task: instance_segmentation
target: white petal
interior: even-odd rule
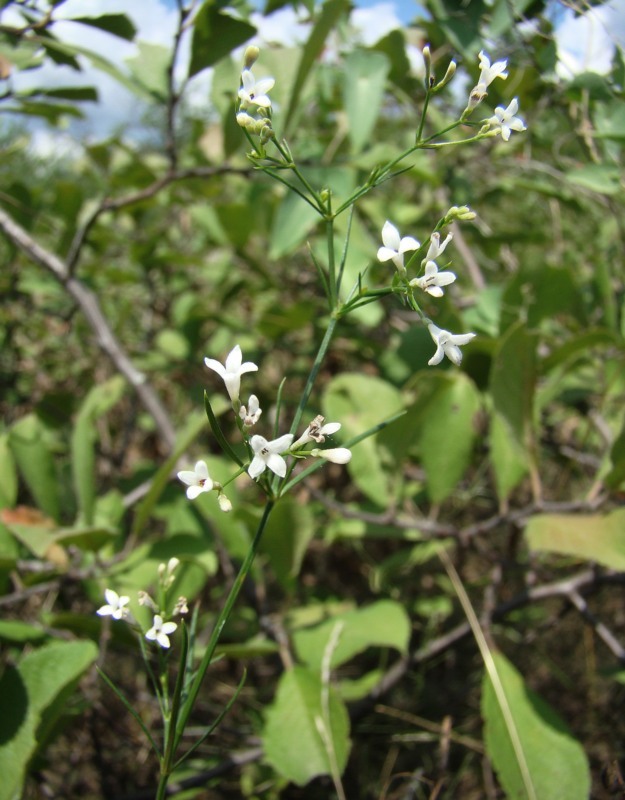
[[[443,286],[448,285],[452,283],[456,280],[456,276],[453,272],[449,271],[444,271],[438,273],[436,277],[436,284],[439,286]]]
[[[435,353],[428,362],[429,365],[437,365],[442,361],[445,354],[443,347],[439,345]]]
[[[416,250],[420,247],[420,243],[412,237],[402,237],[398,250],[400,254],[408,251],[412,251]]]
[[[241,78],[244,89],[248,94],[254,90],[256,83],[255,79],[251,70],[246,69],[241,72]]]
[[[104,593],[108,604],[112,606],[116,606],[120,603],[120,598],[118,594],[114,590],[107,588]]]
[[[263,436],[257,434],[252,436],[250,440],[250,445],[254,453],[258,455],[262,449],[263,449],[267,446],[268,442]]]
[[[284,477],[286,473],[286,469],[287,467],[286,462],[282,456],[276,453],[270,453],[267,458],[267,465],[270,470],[280,477]]]
[[[338,464],[346,464],[351,460],[352,454],[348,448],[339,447],[341,448],[334,448],[323,451],[319,451],[319,455],[332,462]]]
[[[197,485],[197,476],[195,471],[185,470],[177,473],[177,478],[182,482],[187,485]]]
[[[277,439],[272,441],[268,443],[268,447],[272,453],[280,453],[288,449],[292,443],[294,437],[293,434],[285,434]]]
[[[206,462],[201,460],[196,463],[195,468],[195,472],[199,479],[206,480],[204,481],[210,480],[208,469]]]
[[[435,284],[436,285],[429,286],[425,288],[425,291],[432,296],[438,298],[442,297],[444,294],[443,290],[439,286]]]
[[[213,370],[218,373],[220,377],[225,378],[225,369],[223,365],[218,361],[211,358],[205,357],[204,362],[208,368]]]
[[[268,92],[274,87],[275,83],[275,79],[268,77],[256,81],[255,86],[255,95],[264,95]]]
[[[227,372],[237,372],[241,366],[242,360],[242,352],[240,346],[236,345],[233,349],[228,355],[226,359],[225,366]]]
[[[519,108],[518,98],[514,97],[511,101],[507,107],[506,112],[510,117],[514,116],[517,112]]]
[[[319,433],[323,435],[331,435],[339,431],[341,427],[341,423],[336,422],[334,423],[326,423],[320,428]]]
[[[169,621],[171,622],[166,622],[163,624],[161,629],[163,634],[170,634],[174,632],[177,628],[177,623],[173,622]]]
[[[255,455],[248,469],[248,473],[252,479],[256,479],[258,477],[263,473],[266,468],[266,464],[263,458],[259,455]]]
[[[258,366],[252,362],[244,362],[238,369],[239,375],[250,372],[258,370]]]
[[[186,492],[187,497],[190,501],[196,498],[202,493],[207,490],[203,486],[197,485],[189,486]]]
[[[457,366],[461,365],[462,359],[462,352],[459,347],[451,343],[448,343],[445,348],[445,354],[449,359],[453,363]]]
[[[381,262],[385,262],[389,260],[394,259],[397,255],[397,251],[396,251],[384,246],[378,248],[377,257]]]
[[[392,225],[389,221],[386,221],[382,230],[382,241],[385,246],[392,249],[397,252],[400,244],[400,237],[399,232],[396,227]]]
[[[450,336],[449,341],[454,345],[465,345],[469,343],[473,338],[477,335],[473,333],[468,333],[466,334],[459,334]]]
[[[159,632],[155,637],[156,641],[162,648],[167,649],[170,647],[170,641],[167,635],[161,632]]]

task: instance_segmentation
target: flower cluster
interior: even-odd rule
[[[169,637],[178,628],[177,623],[170,620],[165,622],[163,612],[149,594],[144,591],[138,591],[138,604],[149,608],[153,613],[152,626],[143,634],[147,640],[154,641],[164,649],[168,649],[171,644]],[[116,620],[125,620],[138,627],[136,622],[127,606],[130,601],[130,596],[120,595],[112,589],[106,588],[104,592],[106,603],[95,612],[100,616],[109,616]],[[167,591],[175,580],[175,572],[180,563],[177,558],[173,557],[167,562],[159,565],[158,574],[161,593],[165,597]],[[188,613],[187,599],[181,596],[177,600],[171,616],[178,616]]]
[[[240,404],[241,379],[244,374],[257,371],[259,366],[251,362],[244,362],[240,346],[236,344],[223,363],[211,358],[205,358],[205,365],[222,378],[236,414],[240,429],[249,453],[249,463],[246,468],[250,477],[256,481],[267,469],[281,478],[285,478],[289,469],[287,458],[292,457],[291,468],[297,459],[308,457],[317,457],[340,464],[347,464],[351,458],[351,451],[346,448],[306,448],[310,443],[323,444],[326,436],[331,436],[340,430],[342,424],[335,422],[325,423],[323,416],[316,416],[299,438],[294,442],[295,434],[288,433],[271,440],[259,434],[248,436],[248,432],[255,426],[263,413],[256,394],[250,394],[247,406]],[[177,473],[178,479],[187,486],[186,495],[191,500],[206,492],[217,491],[220,508],[227,512],[233,507],[223,491],[223,486],[211,479],[206,461],[199,460],[193,470],[183,470]]]
[[[238,94],[236,114],[237,123],[250,134],[260,135],[262,139],[269,139],[273,134],[271,123],[271,100],[267,95],[275,84],[275,80],[270,77],[257,80],[251,69],[258,57],[259,51],[258,47],[250,46],[245,50],[244,67],[241,74],[241,82]]]

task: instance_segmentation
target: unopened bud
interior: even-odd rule
[[[432,66],[431,53],[429,45],[423,47],[422,51],[425,67],[425,78],[426,88],[429,88],[431,84],[431,70]]]
[[[475,219],[477,215],[467,205],[459,207],[455,206],[451,207],[447,213],[445,218],[445,222],[448,223],[454,220],[462,220],[469,221]]]
[[[250,69],[254,64],[259,57],[260,51],[258,47],[253,45],[251,45],[246,48],[244,55],[244,69]]]
[[[227,513],[232,510],[232,504],[228,497],[223,493],[218,494],[218,500],[219,506],[222,512]]]
[[[177,601],[172,613],[173,616],[179,615],[183,615],[187,614],[189,610],[187,600],[184,596],[180,596]]]
[[[434,87],[434,91],[438,91],[442,89],[445,85],[449,83],[454,76],[457,68],[456,62],[452,60],[449,64],[446,72],[442,80]]]

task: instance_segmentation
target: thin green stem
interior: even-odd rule
[[[336,308],[337,300],[337,283],[336,268],[334,246],[334,220],[331,218],[326,221],[326,239],[328,255],[328,272],[329,276],[330,306],[333,311]],[[330,201],[328,201],[328,206],[330,205]]]
[[[420,144],[425,123],[427,111],[431,95],[429,88],[426,92],[424,103],[419,126],[418,130],[415,137],[415,144]]]
[[[275,503],[270,499],[266,505],[252,542],[213,629],[212,633],[205,652],[189,690],[189,693],[180,711],[178,722],[176,727],[173,751],[175,752],[179,744],[206,673],[209,667],[223,628],[228,619],[247,576],[255,559],[260,542],[271,512]],[[162,800],[158,796],[156,800]]]

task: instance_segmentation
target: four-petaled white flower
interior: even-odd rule
[[[101,616],[110,616],[117,620],[125,618],[129,615],[129,609],[126,608],[130,598],[127,596],[119,596],[114,590],[106,588],[105,591],[105,598],[107,603],[97,610],[97,614]]]
[[[340,447],[336,448],[325,449],[313,448],[310,453],[313,457],[320,457],[337,464],[346,464],[351,460],[352,454],[348,448]]]
[[[424,275],[410,281],[410,285],[418,287],[432,296],[437,298],[442,297],[444,293],[441,287],[453,283],[456,279],[455,273],[448,271],[439,272],[437,264],[433,261],[429,261],[426,263]]]
[[[318,415],[313,420],[298,440],[292,445],[291,450],[299,449],[309,442],[314,441],[317,443],[324,443],[326,435],[332,435],[340,430],[342,424],[336,422],[324,423],[324,416]]]
[[[393,261],[398,270],[404,270],[404,253],[416,250],[420,247],[420,243],[412,237],[401,237],[396,227],[392,225],[389,221],[386,221],[382,230],[382,236],[383,246],[378,249],[377,257],[381,262],[385,262],[389,260]]]
[[[491,65],[489,58],[484,51],[480,51],[479,56],[479,65],[481,70],[478,82],[471,92],[471,99],[479,102],[487,93],[487,87],[498,77],[504,79],[508,77],[506,70],[507,64],[507,60],[498,61]]]
[[[286,462],[281,454],[289,448],[293,440],[293,434],[286,434],[270,442],[260,435],[251,436],[250,443],[254,456],[248,470],[249,475],[254,479],[261,475],[267,467],[280,477],[284,477],[286,473]]]
[[[178,479],[188,486],[186,493],[188,499],[192,500],[199,496],[202,492],[210,492],[213,488],[213,482],[209,475],[207,465],[205,461],[200,460],[196,464],[194,470],[184,470],[177,473]]]
[[[241,75],[242,87],[239,89],[238,96],[241,102],[240,107],[245,109],[252,105],[267,108],[271,108],[271,101],[267,94],[273,87],[275,83],[274,78],[264,78],[257,81],[250,69],[244,69]]]
[[[244,427],[249,428],[256,424],[262,413],[262,409],[260,407],[258,398],[252,394],[250,396],[247,408],[243,405],[241,407],[239,413],[240,419],[242,420]]]
[[[506,109],[500,106],[496,107],[494,116],[490,117],[487,121],[490,125],[495,127],[501,134],[504,141],[508,141],[513,130],[518,132],[526,130],[526,126],[521,118],[515,116],[519,108],[518,99],[514,97]]]
[[[435,231],[431,236],[428,250],[425,259],[427,261],[434,260],[442,254],[446,247],[453,237],[453,233],[449,233],[443,242],[440,241],[440,232]]]
[[[233,403],[238,403],[240,390],[241,376],[245,373],[258,370],[258,366],[251,362],[242,363],[242,352],[240,346],[236,345],[226,358],[225,366],[218,361],[207,357],[204,360],[206,366],[218,373],[224,382],[229,395]]]
[[[428,362],[429,365],[438,365],[446,355],[456,366],[460,365],[462,358],[462,353],[458,346],[465,345],[475,337],[475,333],[459,334],[455,335],[446,330],[439,328],[431,322],[428,326],[429,332],[437,346],[436,352]]]
[[[170,646],[169,634],[173,633],[177,628],[177,624],[173,622],[164,622],[161,616],[157,614],[153,618],[153,626],[145,633],[145,638],[152,641],[156,641],[162,648],[169,648]]]

